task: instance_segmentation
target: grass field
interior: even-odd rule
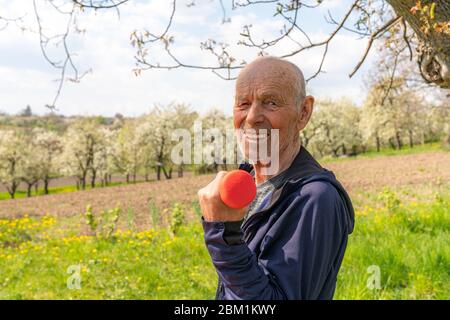
[[[140,232],[126,231],[117,231],[108,237],[99,235],[80,235],[73,230],[61,228],[62,221],[48,216],[37,219],[25,218],[10,220],[2,220],[0,226],[0,241],[3,247],[0,257],[0,267],[2,277],[0,283],[0,298],[7,299],[213,299],[217,277],[204,247],[202,230],[198,223],[191,222],[173,232],[171,228],[152,229]],[[351,238],[339,277],[335,299],[449,299],[450,233],[450,199],[438,196],[431,202],[405,204],[398,202],[395,193],[388,191],[380,195],[380,199],[385,199],[382,206],[378,208],[367,207],[357,212],[357,226]],[[367,288],[371,266],[376,266],[380,272],[380,288]],[[68,289],[72,278],[79,275],[80,289]]]
[[[71,177],[62,177],[51,180],[48,194],[58,194],[63,193],[74,192],[78,191],[77,186],[74,184],[75,178]],[[115,181],[110,182],[107,186],[102,186],[100,182],[95,182],[95,188],[91,187],[90,183],[87,184],[85,190],[91,190],[97,188],[105,188],[118,186],[123,185],[145,182],[144,177],[140,176],[135,182],[126,183],[125,177],[121,176],[115,176]],[[27,192],[25,187],[22,183],[18,189],[15,194],[15,199],[19,199],[28,197]],[[2,184],[0,187],[0,200],[7,200],[12,198],[8,192]],[[31,193],[31,197],[42,196],[46,195],[42,187],[38,187],[37,193],[33,187]],[[148,182],[156,182],[156,178],[151,178]],[[185,175],[191,174],[190,172],[186,172]]]
[[[67,184],[65,185],[61,185],[49,188],[49,195],[74,192],[79,191],[76,185]],[[101,188],[116,187],[116,186],[127,185],[127,183],[123,181],[115,181],[110,183],[106,186],[101,186],[101,183],[96,183],[93,189],[90,184],[86,185],[85,191]],[[27,191],[22,190],[18,190],[15,194],[15,199],[28,198]],[[31,197],[41,196],[45,196],[45,192],[44,189],[39,188],[36,194],[34,187],[31,193]],[[7,200],[11,199],[10,193],[6,192],[0,192],[0,200]],[[143,179],[139,181],[136,181],[136,183],[145,183]],[[61,178],[61,180],[68,180],[65,178]],[[128,184],[134,184],[134,182],[129,182]]]
[[[15,207],[6,200],[0,203],[0,259],[0,299],[214,299],[217,277],[204,245],[202,229],[199,223],[200,212],[195,198],[196,188],[210,181],[213,176],[199,176],[183,180],[148,183],[16,200]],[[423,152],[325,163],[327,167],[332,169],[350,192],[356,208],[356,224],[354,233],[350,237],[347,252],[339,275],[335,299],[450,299],[450,180],[449,153],[441,150]],[[87,204],[92,204],[93,210],[85,213]],[[129,196],[133,206],[122,201]],[[122,199],[119,211],[114,203]],[[159,189],[160,197],[156,196],[154,187]],[[76,196],[70,203],[69,194]]]

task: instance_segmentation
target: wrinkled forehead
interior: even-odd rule
[[[286,61],[267,59],[268,60],[255,61],[245,67],[240,73],[236,82],[236,94],[240,94],[263,87],[267,87],[282,91],[280,93],[295,95],[299,94],[304,86],[301,71],[292,64]]]
[[[240,73],[237,79],[236,85],[242,84],[246,84],[251,83],[257,81],[275,81],[293,79],[293,73],[290,66],[281,63],[277,61],[267,60],[269,61],[262,61],[254,62],[246,66]]]

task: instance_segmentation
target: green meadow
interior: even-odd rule
[[[125,215],[119,207],[95,215],[89,208],[78,216],[59,218],[48,216],[39,218],[27,217],[0,220],[0,299],[214,299],[217,276],[205,248],[198,207],[193,205],[198,217],[192,221],[186,221],[185,209],[176,203],[167,212],[171,216],[169,226],[137,231],[130,216],[128,228],[117,228],[118,216]],[[403,201],[400,194],[387,189],[375,195],[365,203],[357,203],[355,231],[351,236],[336,288],[335,299],[450,299],[450,198],[448,189],[437,190],[429,201]]]

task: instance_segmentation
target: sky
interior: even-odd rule
[[[77,18],[79,28],[86,30],[82,34],[73,33],[68,39],[68,45],[79,72],[91,70],[79,83],[65,82],[57,103],[58,113],[66,115],[93,115],[114,116],[117,112],[127,116],[137,116],[145,113],[155,105],[166,105],[172,102],[186,103],[194,110],[202,114],[213,108],[218,108],[231,116],[234,97],[234,81],[226,81],[207,70],[184,69],[164,70],[144,70],[139,77],[132,72],[135,67],[135,50],[130,43],[130,34],[135,30],[147,30],[160,34],[164,29],[171,11],[170,0],[132,0],[120,7],[120,16],[113,10],[94,11],[87,10]],[[0,110],[14,115],[29,104],[35,114],[46,114],[49,110],[44,106],[51,103],[57,89],[58,70],[54,69],[43,57],[39,44],[39,37],[32,0],[0,0],[1,16],[10,18],[23,17],[19,25],[28,27],[25,32],[13,23],[6,25],[0,21]],[[271,5],[258,5],[243,9],[231,10],[231,1],[225,0],[227,16],[231,18],[231,22],[223,24],[219,0],[197,0],[195,6],[187,7],[188,0],[179,0],[170,33],[175,40],[172,50],[180,60],[186,63],[207,65],[215,62],[210,54],[200,50],[200,43],[210,38],[230,44],[230,51],[240,59],[250,61],[256,57],[258,51],[237,45],[243,26],[251,24],[255,39],[268,40],[277,37],[284,21],[273,17],[275,7]],[[348,76],[363,54],[368,40],[346,31],[336,35],[329,47],[322,74],[308,83],[307,93],[319,98],[333,98],[348,97],[360,105],[365,98],[363,82],[364,76],[375,60],[373,51],[367,58],[363,66],[351,80]],[[325,0],[319,8],[300,10],[299,23],[313,41],[323,41],[334,27],[324,21],[324,16],[330,9],[335,19],[342,17],[350,5],[350,0]],[[65,17],[57,12],[43,0],[35,0],[42,19],[42,25],[46,33],[57,34],[64,30]],[[306,78],[312,75],[320,63],[323,47],[307,51],[288,59],[302,69]],[[293,41],[283,41],[275,49],[267,50],[268,54],[279,55],[290,52],[298,47]],[[152,47],[148,53],[152,61],[168,62],[160,47]],[[61,58],[61,48],[50,46],[49,55],[56,60]],[[292,36],[305,45],[305,37],[298,32]]]

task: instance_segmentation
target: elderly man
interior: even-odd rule
[[[332,172],[322,168],[301,144],[299,133],[307,124],[312,113],[314,98],[305,94],[305,82],[301,71],[293,63],[273,57],[261,57],[246,66],[237,78],[234,111],[234,128],[244,130],[244,138],[247,131],[265,129],[279,129],[279,164],[277,173],[270,175],[263,168],[268,165],[256,160],[250,170],[254,176],[257,187],[257,196],[248,208],[238,209],[229,208],[220,199],[219,184],[226,172],[219,172],[212,182],[198,191],[206,245],[219,277],[216,299],[332,299],[335,289],[337,276],[346,248],[348,237],[354,227],[354,211],[349,197]],[[243,143],[249,142],[252,137],[246,137]]]

